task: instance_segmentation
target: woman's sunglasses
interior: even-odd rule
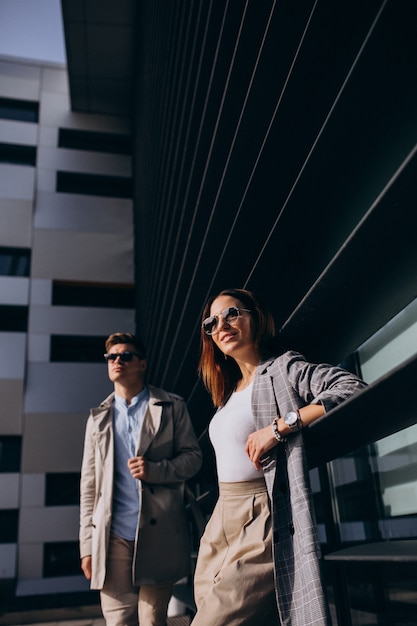
[[[239,308],[234,306],[226,307],[219,315],[214,315],[207,318],[202,322],[202,328],[205,333],[210,336],[218,332],[218,327],[220,318],[225,323],[233,325],[238,319],[241,315],[241,312],[246,312],[250,313],[251,311],[247,309],[243,308]]]

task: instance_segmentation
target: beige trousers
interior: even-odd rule
[[[264,478],[255,481],[232,483],[219,483],[219,498],[201,541],[194,579],[195,597],[197,612],[191,626],[275,626],[279,624],[275,596],[272,550],[272,527],[269,501]]]
[[[168,606],[172,593],[172,585],[144,585],[140,587],[134,587],[132,583],[132,568],[134,543],[112,535],[110,539],[107,563],[105,584],[100,593],[101,608],[107,626],[159,626],[166,626],[167,612]]]

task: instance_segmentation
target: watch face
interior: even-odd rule
[[[287,413],[285,416],[284,421],[287,425],[291,426],[297,423],[298,419],[298,414],[295,412],[294,411]]]

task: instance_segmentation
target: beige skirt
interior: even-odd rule
[[[201,541],[194,579],[195,599],[198,610],[191,626],[274,626],[279,624],[276,607],[272,553],[272,528],[269,501],[265,482],[262,478],[254,481],[219,484],[219,498]]]

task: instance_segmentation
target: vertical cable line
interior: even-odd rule
[[[152,48],[153,52],[148,65],[152,70],[150,84],[147,92],[149,96],[146,105],[148,123],[145,127],[149,126],[149,137],[150,151],[144,149],[142,153],[145,162],[146,172],[143,178],[146,186],[143,204],[146,209],[146,219],[145,228],[147,233],[155,233],[154,225],[157,214],[155,209],[154,192],[155,184],[157,184],[157,176],[150,174],[154,172],[153,164],[160,161],[159,156],[160,146],[150,140],[155,135],[154,128],[158,129],[156,136],[163,137],[160,127],[161,110],[166,106],[166,88],[168,81],[164,79],[171,66],[166,63],[160,46],[155,44]],[[159,2],[155,5],[152,5],[153,9],[155,27],[152,42],[159,42],[162,36],[163,41],[169,40],[170,24],[176,20],[172,16],[172,9],[166,16],[160,16]],[[150,261],[149,265],[153,268],[153,259],[151,255],[153,249],[151,239],[146,244],[146,253]],[[143,292],[149,291],[148,283],[152,284],[152,273],[148,272],[146,276],[146,287]],[[164,90],[158,89],[162,83]],[[152,98],[153,93],[158,94]],[[158,106],[154,106],[155,100]],[[162,70],[162,79],[160,76]]]
[[[210,223],[217,207],[217,205],[230,162],[247,104],[252,88],[254,80],[259,64],[274,12],[277,0],[273,0],[272,4],[262,39],[254,65],[245,96],[236,127],[234,133],[220,181],[214,201],[208,226],[205,231],[205,235],[203,239],[203,247],[207,236]],[[169,324],[173,315],[174,305],[174,299],[171,299],[171,306],[162,342],[162,346],[165,344],[168,332]],[[179,281],[177,281],[177,286],[175,292],[176,297],[179,285]],[[197,265],[200,263],[201,253],[198,258]],[[195,271],[193,277],[193,283],[195,279]],[[226,241],[229,242],[230,234]],[[223,258],[223,252],[220,258]],[[231,227],[233,231],[234,226]],[[234,222],[236,222],[237,217]]]
[[[223,250],[219,258],[209,286],[207,290],[205,300],[207,300],[211,292],[212,287],[220,268],[221,263],[239,217],[250,186],[277,114],[285,93],[291,76],[307,33],[318,2],[318,0],[316,0],[309,15],[287,75],[262,143],[247,184],[240,202]],[[274,2],[268,21],[265,34],[258,54],[245,99],[244,106],[245,108],[259,62],[262,50],[265,43],[267,32],[269,28],[275,6]],[[177,375],[174,381],[174,385],[177,381],[186,356],[188,353],[193,340],[191,336],[186,348],[183,359],[177,370]],[[199,319],[192,332],[197,332],[200,323]],[[190,289],[186,297],[190,298]],[[240,125],[242,117],[241,115],[238,124]],[[231,155],[229,151],[229,160]],[[203,309],[201,309],[200,314],[201,315]],[[195,280],[195,272],[193,277]]]
[[[188,14],[188,25],[185,19],[186,15],[184,9],[186,5],[184,2],[182,15],[179,20],[180,25],[177,39],[181,42],[181,46],[176,47],[177,51],[174,69],[172,76],[172,83],[176,86],[172,90],[172,95],[167,124],[168,133],[167,134],[165,162],[163,166],[163,177],[160,192],[159,200],[161,219],[157,233],[158,237],[155,250],[156,254],[156,262],[154,265],[154,272],[158,277],[158,281],[153,281],[153,285],[149,298],[154,304],[157,307],[160,290],[158,287],[158,283],[163,275],[168,249],[167,239],[169,235],[169,225],[172,218],[171,212],[165,211],[168,204],[167,197],[172,179],[172,173],[175,169],[173,162],[172,163],[175,138],[179,135],[176,133],[180,95],[182,95],[182,90],[184,70],[184,52],[187,48],[187,44],[190,32],[190,28],[191,10]],[[156,321],[155,315],[153,320]]]
[[[182,127],[186,113],[188,113],[188,122],[186,127],[177,181],[176,193],[174,199],[174,214],[179,204],[179,196],[181,183],[184,178],[184,172],[187,150],[189,146],[193,115],[200,76],[203,55],[208,28],[208,20],[206,20],[206,24],[203,44],[198,61],[197,68],[197,76],[194,83],[190,107],[187,112],[185,105],[187,98],[184,98],[184,106],[182,111],[181,126]],[[182,227],[185,215],[186,203],[181,203],[179,218],[176,224],[175,234],[171,233],[175,238],[170,258],[176,259]],[[191,56],[194,60],[196,53],[197,36],[202,14],[202,4],[198,3],[199,8]],[[167,305],[168,289],[160,290],[162,300],[161,309],[164,311]],[[168,274],[165,281],[166,285],[172,285],[172,274],[174,270],[174,264],[170,263],[168,269]],[[190,62],[185,94],[189,94],[191,83],[191,76],[193,67]],[[164,325],[165,330],[162,341],[163,346],[168,329],[168,324],[165,320]],[[155,365],[157,370],[162,356],[162,351],[159,349],[159,358]],[[179,141],[177,144],[179,150]]]
[[[384,0],[368,32],[338,93],[312,146],[288,196],[283,205],[275,222],[271,232],[267,238],[243,287],[246,288],[255,268],[261,257],[271,236],[272,231],[274,230],[287,204],[289,199],[305,168],[308,161],[320,138],[326,125],[338,102],[361,56],[363,51],[373,32],[388,1]],[[415,147],[412,152],[382,191],[378,197],[374,202],[367,215],[386,192],[407,164],[415,154],[417,147]],[[193,397],[198,385],[198,379],[194,385],[188,398],[188,402]],[[184,359],[177,370],[179,372],[183,365]],[[191,343],[191,341],[186,348],[188,353]],[[245,190],[245,196],[247,191],[248,186]],[[175,381],[175,383],[178,377],[178,373]],[[219,265],[216,269],[217,272]],[[314,285],[309,292],[313,289]]]
[[[196,140],[195,142],[193,155],[185,193],[183,203],[184,208],[187,204],[191,185],[192,175],[194,171],[199,147],[200,147],[202,131],[204,126],[209,101],[212,89],[214,75],[218,60],[219,52],[224,30],[226,16],[229,4],[229,0],[227,0],[223,16],[218,39],[214,55],[207,89]],[[197,84],[200,79],[203,59],[207,40],[210,19],[212,12],[213,0],[210,0],[210,5],[208,13],[199,63],[196,84],[193,99],[193,105],[194,107],[197,94]],[[195,216],[198,205],[194,213],[181,265],[178,275],[181,275],[184,267],[187,251],[190,243],[195,220]],[[174,299],[178,289],[177,284]]]
[[[245,289],[264,252],[279,221],[282,216],[289,201],[323,133],[325,128],[337,105],[343,93],[345,88],[353,73],[372,34],[388,1],[384,0],[365,38],[354,60],[350,69],[347,74],[331,107],[311,147],[299,172],[284,202],[266,239],[245,282],[244,287]]]
[[[191,234],[195,224],[195,220],[199,209],[202,193],[206,178],[218,129],[224,106],[225,99],[229,84],[241,37],[249,0],[246,0],[239,27],[238,33],[235,44],[220,104],[216,119],[215,125],[209,148],[199,189],[195,208],[187,242],[186,248],[184,252],[180,271],[177,275],[181,276],[191,238]],[[179,328],[184,315],[184,311],[190,296],[190,288],[189,288],[182,308],[182,312],[180,317],[166,362],[169,363],[172,357],[173,348],[178,336]],[[195,275],[201,256],[201,251],[204,247],[210,224],[213,218],[214,210],[212,209],[209,220],[208,225],[205,230],[198,260],[194,268],[192,279],[190,284],[192,285],[195,279]],[[177,281],[175,295],[172,301],[176,298],[179,282]],[[165,378],[166,369],[162,379],[162,385]]]
[[[318,277],[289,317],[282,326],[283,329],[302,307],[314,290],[322,281],[328,272],[329,270],[343,253],[348,245],[352,241],[386,194],[402,173],[417,153],[417,144],[416,144],[379,193],[363,216],[342,245]]]
[[[172,155],[171,164],[164,206],[169,208],[169,223],[167,219],[167,234],[164,247],[165,253],[162,258],[159,274],[159,283],[163,282],[165,289],[158,288],[154,297],[150,297],[156,310],[164,310],[171,283],[171,276],[174,264],[167,261],[175,257],[176,242],[174,237],[177,232],[177,241],[179,228],[178,221],[182,222],[183,214],[177,200],[180,183],[178,178],[182,179],[185,159],[184,136],[184,131],[186,111],[186,105],[188,101],[191,82],[191,77],[196,46],[198,30],[202,10],[201,3],[198,3],[198,15],[197,24],[191,24],[192,12],[190,11],[181,65],[181,75],[178,82],[185,87],[177,91],[176,106],[177,112],[176,116],[178,120],[177,125],[178,131],[172,133],[172,137],[170,150]],[[153,316],[154,326],[158,324],[158,337],[161,323],[157,316]],[[173,202],[172,197],[174,193],[174,182],[177,186],[176,198]],[[188,123],[188,129],[185,134],[187,139],[189,133],[190,123]],[[194,38],[191,40],[191,30],[193,25]],[[188,66],[188,71],[186,71],[186,62]],[[166,329],[166,321],[163,324]],[[191,52],[189,42],[191,41]]]
[[[160,135],[163,138],[161,155],[158,161],[159,165],[155,179],[157,184],[156,200],[153,203],[154,226],[151,231],[153,238],[150,247],[153,253],[152,259],[149,265],[153,268],[150,279],[151,289],[150,299],[152,299],[152,293],[154,288],[155,282],[154,276],[158,274],[160,254],[160,241],[164,231],[164,214],[161,204],[161,195],[165,186],[166,171],[167,169],[166,164],[168,157],[169,135],[173,109],[172,104],[172,99],[175,92],[174,86],[177,74],[178,60],[180,52],[178,46],[174,47],[173,43],[178,37],[178,30],[181,36],[182,27],[181,12],[181,7],[175,16],[173,27],[170,32],[171,45],[168,45],[168,49],[175,48],[176,54],[171,55],[167,64],[166,62],[164,75],[169,77],[161,82],[166,86],[164,92],[164,96],[161,100],[161,105],[160,112],[163,119],[163,126]]]
[[[291,188],[289,193],[280,210],[272,228],[264,243],[248,276],[243,286],[245,289],[251,277],[264,252],[273,232],[277,225],[300,178],[335,108],[340,99],[343,92],[372,34],[388,1],[384,0],[357,54],[321,127]],[[239,213],[247,193],[252,180],[274,120],[278,111],[279,106],[282,99],[282,92],[275,108],[272,118],[250,177],[237,212]],[[311,12],[295,56],[284,85],[283,91],[285,89],[294,66],[317,4],[318,0],[316,0]],[[174,381],[174,386],[177,381],[185,360],[185,356],[188,352],[192,343],[192,339],[190,339],[184,352],[184,356],[180,364],[177,368],[177,375]],[[210,287],[213,283],[215,277],[219,270],[220,264],[219,260]],[[197,385],[196,383],[192,393],[193,393]]]

